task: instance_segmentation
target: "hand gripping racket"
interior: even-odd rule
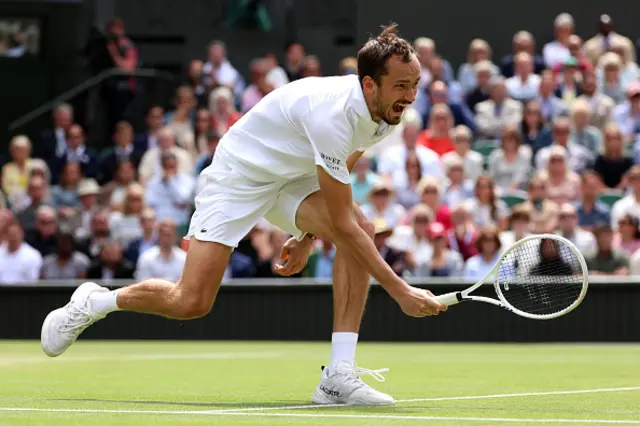
[[[512,245],[502,254],[494,267],[484,278],[464,291],[448,293],[435,297],[439,302],[448,306],[464,301],[473,301],[489,303],[506,309],[516,314],[527,318],[541,320],[552,319],[567,314],[579,306],[586,294],[588,287],[588,274],[585,259],[576,246],[565,238],[551,234],[540,234],[526,237]],[[470,295],[484,284],[492,281],[497,298]]]

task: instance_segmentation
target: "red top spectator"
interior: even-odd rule
[[[417,143],[434,151],[440,156],[455,150],[455,146],[450,136],[454,122],[453,117],[449,108],[446,104],[435,104],[432,109],[427,129],[419,134],[417,139]]]

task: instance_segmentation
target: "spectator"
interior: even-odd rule
[[[151,106],[147,112],[145,120],[147,128],[144,132],[136,134],[134,145],[136,151],[143,153],[148,150],[158,148],[159,144],[158,143],[157,133],[163,128],[164,110],[161,106]]]
[[[140,216],[144,207],[144,189],[141,185],[134,183],[128,187],[126,193],[122,211],[114,211],[110,216],[109,225],[111,238],[115,239],[122,247],[126,247],[129,243],[142,237],[143,233]]]
[[[595,74],[592,72],[583,72],[582,89],[583,94],[577,99],[587,101],[590,107],[590,124],[596,127],[602,131],[609,120],[610,120],[615,104],[614,100],[599,91],[597,85],[597,80]]]
[[[406,182],[407,182],[406,186],[400,188],[396,188],[397,201],[406,209],[410,209],[420,201],[420,198],[417,192],[417,187],[422,177],[422,168],[418,156],[414,153],[409,153],[405,164]]]
[[[173,281],[177,281],[180,279],[186,258],[186,252],[181,249],[176,245],[177,237],[177,233],[176,224],[168,218],[160,222],[158,228],[158,241],[157,245],[147,250],[140,255],[135,274],[136,280],[142,280],[154,278],[159,278]]]
[[[317,77],[322,76],[322,73],[320,61],[318,57],[314,55],[307,55],[304,61],[304,67],[302,73],[302,78],[311,77]]]
[[[640,131],[640,82],[637,82],[630,85],[627,91],[627,101],[615,107],[613,111],[613,119],[619,126],[625,138],[625,144],[635,142],[639,139]]]
[[[103,246],[109,239],[109,211],[105,209],[96,211],[91,217],[90,227],[89,232],[75,232],[74,235],[78,246],[78,250],[86,255],[93,260],[98,257]]]
[[[514,35],[512,43],[513,47],[513,53],[502,58],[501,63],[501,74],[506,78],[510,78],[514,76],[515,72],[515,56],[522,52],[528,53],[533,58],[534,66],[534,73],[539,74],[546,68],[543,57],[535,53],[535,40],[532,34],[527,31],[520,31]]]
[[[131,161],[125,161],[118,164],[115,170],[114,180],[104,185],[100,193],[100,204],[108,207],[114,210],[122,210],[123,203],[125,198],[126,190],[131,184],[136,182],[135,178],[136,170]]]
[[[64,225],[73,233],[75,238],[81,240],[87,238],[91,228],[91,218],[98,210],[98,205],[97,200],[100,193],[100,188],[94,179],[83,179],[78,186],[78,195],[81,207],[77,210],[73,216],[66,218]]]
[[[559,63],[563,63],[570,55],[568,48],[568,39],[573,34],[574,28],[574,21],[572,16],[567,13],[562,13],[555,18],[554,25],[555,40],[546,44],[543,49],[543,54],[546,66],[552,68]]]
[[[560,116],[566,116],[568,113],[568,108],[565,102],[559,98],[554,94],[555,86],[555,78],[553,72],[549,70],[542,71],[539,89],[539,93],[537,99],[540,104],[543,118],[545,122],[551,121],[553,119]]]
[[[67,149],[62,155],[55,158],[49,165],[51,172],[53,185],[57,183],[65,164],[69,162],[77,163],[81,166],[82,176],[94,178],[98,175],[99,169],[99,165],[96,154],[92,149],[87,147],[85,143],[86,141],[84,131],[81,126],[74,124],[69,127],[67,135]]]
[[[587,41],[584,46],[585,55],[589,58],[592,63],[597,64],[601,56],[608,52],[612,45],[617,42],[625,46],[632,56],[630,59],[635,62],[635,55],[632,41],[629,39],[613,31],[614,26],[612,18],[606,14],[602,14],[599,18],[597,26],[598,33]]]
[[[453,79],[453,75],[446,74],[444,67],[444,61],[441,57],[436,55],[429,61],[429,70],[432,77],[432,81],[442,81],[446,83],[448,90],[448,98],[451,103],[460,103],[463,99],[464,93],[461,85]]]
[[[449,108],[453,116],[455,125],[459,125],[464,124],[473,131],[475,128],[473,113],[469,110],[466,104],[451,100],[448,94],[448,87],[446,83],[437,79],[428,87],[428,98],[421,101],[417,96],[414,106],[422,115],[423,123],[429,123],[429,119],[433,106],[439,104],[446,104]]]
[[[632,256],[640,247],[640,220],[629,214],[627,214],[622,217],[618,223],[618,227],[619,231],[614,234],[612,245],[613,249],[624,251],[628,256]]]
[[[212,129],[207,136],[207,141],[206,150],[201,153],[196,162],[195,171],[195,176],[198,177],[203,170],[210,165],[212,161],[220,141],[220,136]]]
[[[197,59],[189,61],[186,78],[185,85],[190,87],[195,95],[197,108],[201,108],[206,106],[208,99],[208,92],[207,87],[204,83],[204,76],[203,72],[204,66],[204,61]]]
[[[553,142],[552,132],[550,126],[545,125],[544,118],[543,119],[540,103],[536,100],[532,100],[525,104],[523,118],[520,127],[521,133],[523,137],[523,145],[531,146],[532,154],[535,156],[543,148],[550,146]]]
[[[601,92],[613,99],[617,105],[624,102],[626,88],[623,83],[621,76],[622,60],[618,55],[612,52],[610,52],[601,57],[596,72],[598,79],[598,86]]]
[[[475,197],[470,202],[472,216],[474,225],[480,228],[487,226],[496,226],[502,230],[506,229],[508,212],[508,208],[504,201],[497,197],[494,182],[489,176],[483,175],[478,178],[475,185]]]
[[[204,80],[205,84],[212,88],[216,88],[220,86],[224,86],[232,90],[235,98],[239,99],[244,89],[244,82],[240,74],[229,61],[227,57],[226,47],[225,43],[219,40],[215,40],[209,46],[208,57],[208,61],[204,64],[203,71],[206,76]]]
[[[195,113],[197,105],[193,91],[189,86],[181,86],[176,90],[175,101],[175,110],[167,112],[164,119],[165,125],[170,129],[175,137],[176,145],[185,150],[195,157],[197,153],[194,140],[193,127],[195,120]]]
[[[578,222],[577,210],[573,205],[566,203],[559,206],[558,225],[558,234],[570,241],[577,247],[579,251],[587,255],[592,252],[596,245],[596,241],[594,235],[590,232],[579,227]]]
[[[90,261],[86,255],[74,250],[74,241],[73,236],[69,233],[61,232],[56,236],[57,243],[55,252],[44,257],[40,274],[40,278],[46,280],[67,280],[82,279],[86,278],[88,267],[89,269]]]
[[[512,98],[519,101],[525,102],[535,98],[538,92],[541,79],[538,75],[533,73],[534,71],[533,57],[529,53],[521,52],[515,56],[515,75],[506,80],[505,85],[508,95]]]
[[[628,87],[628,85],[638,80],[639,74],[638,65],[631,59],[632,51],[627,50],[624,45],[614,41],[610,48],[611,52],[616,53],[621,60],[620,75],[620,80],[624,88]]]
[[[477,71],[474,69],[477,64],[487,60],[490,65],[489,70],[491,76],[499,75],[500,71],[498,67],[491,63],[492,55],[492,51],[490,46],[485,40],[479,39],[474,39],[469,46],[467,57],[467,62],[461,65],[458,71],[458,80],[460,83],[463,94],[467,95],[478,87],[478,82],[476,78]]]
[[[597,247],[596,252],[585,258],[590,275],[629,275],[629,257],[624,251],[613,248],[613,230],[609,225],[604,224],[596,227],[594,232],[597,243]]]
[[[58,222],[55,209],[49,206],[40,206],[36,212],[35,229],[34,229],[26,233],[25,241],[32,247],[38,251],[42,257],[52,254],[56,248],[56,234],[58,230]]]
[[[275,55],[268,52],[264,57],[265,62],[267,67],[267,71],[266,80],[274,89],[281,87],[288,83],[289,83],[289,79],[284,69],[280,66],[278,61]]]
[[[477,123],[479,134],[483,137],[497,139],[500,135],[504,126],[508,124],[521,122],[522,117],[522,105],[518,102],[512,99],[508,98],[505,86],[505,80],[501,77],[494,77],[491,81],[490,96],[489,100],[479,103],[476,107],[476,114],[475,119]]]
[[[134,133],[132,125],[126,121],[119,121],[116,125],[113,140],[115,146],[106,150],[100,160],[100,171],[98,181],[103,185],[114,180],[114,173],[118,168],[119,164],[126,162],[131,163],[136,170],[146,149],[141,149],[134,144]]]
[[[466,260],[463,274],[465,278],[478,280],[484,278],[496,264],[501,252],[501,243],[499,237],[499,230],[494,226],[487,226],[480,229],[476,242],[478,254]]]
[[[139,257],[149,249],[156,246],[158,238],[156,224],[156,215],[152,208],[145,208],[140,215],[140,223],[143,233],[142,237],[139,238],[130,242],[125,249],[124,256],[131,264],[136,265]]]
[[[220,135],[224,135],[233,124],[240,119],[241,115],[235,108],[232,92],[227,88],[221,87],[212,91],[209,98],[209,110],[212,116],[212,128]]]
[[[191,155],[185,150],[176,146],[174,136],[170,128],[166,127],[158,131],[158,139],[159,147],[148,150],[143,157],[138,172],[140,182],[144,185],[155,177],[162,176],[161,157],[166,153],[172,153],[176,158],[178,166],[178,170],[180,174],[192,174],[193,166]]]
[[[453,129],[452,136],[455,147],[455,152],[450,152],[442,156],[442,164],[447,169],[454,161],[461,160],[463,163],[465,176],[474,181],[484,172],[484,157],[479,153],[471,150],[472,133],[468,127],[461,125]]]
[[[458,204],[472,199],[474,195],[474,181],[465,177],[464,164],[460,158],[454,158],[447,166],[447,181],[443,193],[443,202],[446,206],[451,207]]]
[[[340,75],[357,74],[357,58],[353,57],[345,57],[340,61],[339,68]]]
[[[604,148],[602,153],[597,157],[594,165],[594,169],[601,177],[606,187],[610,188],[623,189],[627,186],[623,178],[634,163],[632,159],[625,155],[623,135],[618,125],[614,123],[609,123],[605,129]]]
[[[403,276],[407,272],[413,268],[413,263],[408,253],[399,250],[391,247],[386,243],[393,231],[393,228],[386,224],[383,218],[378,218],[373,221],[375,231],[374,242],[376,248],[381,256],[385,261],[398,276]]]
[[[571,116],[572,126],[571,141],[584,147],[592,153],[597,155],[601,150],[601,140],[602,136],[600,131],[597,127],[590,125],[591,118],[590,105],[586,100],[578,98],[573,104],[571,108]]]
[[[304,61],[306,54],[304,46],[298,40],[293,42],[289,43],[285,50],[285,71],[290,81],[293,81],[302,78],[302,74],[304,67]]]
[[[54,208],[58,209],[61,218],[67,218],[74,214],[75,209],[80,208],[80,203],[77,192],[79,183],[82,177],[80,167],[78,163],[68,162],[63,168],[59,182],[59,185],[54,186],[51,190],[51,202]]]
[[[4,209],[0,209],[0,248],[6,243],[7,228],[9,224],[14,218],[10,210]]]
[[[432,249],[432,254],[424,263],[417,262],[417,271],[416,275],[419,277],[454,277],[461,276],[464,266],[464,262],[460,253],[447,248],[446,231],[441,223],[433,223],[429,225],[427,232]]]
[[[509,218],[509,230],[502,232],[500,235],[501,246],[506,248],[511,246],[522,239],[530,235],[532,230],[531,217],[529,210],[525,204],[519,204],[512,208]]]
[[[35,228],[35,224],[36,212],[42,205],[46,205],[48,200],[48,188],[45,180],[39,176],[33,176],[29,181],[27,192],[28,200],[27,206],[17,212],[17,219],[19,220],[24,231],[27,232]]]
[[[2,190],[12,206],[20,204],[19,200],[25,198],[31,172],[35,169],[38,168],[44,169],[48,178],[48,169],[46,165],[42,160],[31,158],[31,142],[25,135],[20,135],[12,138],[10,145],[10,153],[12,161],[7,163],[2,167],[0,179],[2,186]]]
[[[0,283],[5,284],[12,284],[16,285],[35,282],[38,280],[42,261],[42,257],[38,251],[24,242],[24,232],[22,227],[17,220],[10,220],[5,228],[6,240],[4,244],[0,246]]]
[[[189,221],[192,197],[195,185],[195,181],[192,174],[179,171],[177,158],[175,154],[171,152],[163,152],[161,159],[162,175],[157,175],[152,178],[147,186],[145,196],[148,206],[155,210],[159,221],[167,219],[171,219],[179,226],[185,226]]]
[[[582,44],[582,40],[577,34],[573,34],[569,37],[567,46],[571,57],[575,58],[578,64],[578,69],[580,73],[589,72],[593,72],[593,66],[594,62],[591,62],[583,53]],[[558,63],[553,69],[554,73],[559,73],[562,69],[564,67],[564,63]]]
[[[586,230],[591,231],[595,225],[604,223],[609,224],[611,220],[610,217],[610,210],[608,206],[598,201],[598,196],[604,186],[599,175],[594,170],[585,170],[581,175],[581,199],[576,207],[578,218],[578,223],[580,227]]]
[[[489,99],[490,85],[491,78],[494,76],[493,71],[493,64],[486,60],[475,63],[473,67],[473,71],[475,75],[476,86],[471,91],[466,94],[466,98],[465,100],[466,104],[471,111],[475,111],[476,105]]]
[[[555,95],[566,103],[569,108],[571,107],[576,98],[582,94],[580,85],[578,83],[580,75],[580,65],[577,59],[572,56],[562,63],[562,80],[555,91]]]
[[[450,137],[453,126],[453,118],[449,107],[445,104],[435,104],[431,110],[427,129],[420,133],[417,140],[418,144],[426,147],[440,156],[456,149]]]
[[[241,109],[243,114],[247,112],[257,104],[260,100],[275,88],[267,81],[266,75],[267,77],[268,68],[265,60],[261,58],[253,60],[250,65],[252,84],[246,88],[242,95],[241,102]]]
[[[476,243],[478,234],[472,220],[471,211],[471,202],[467,202],[456,205],[452,209],[452,216],[453,228],[447,232],[448,242],[449,247],[453,250],[460,253],[465,261],[478,253]]]
[[[529,274],[533,276],[568,276],[575,275],[574,268],[566,261],[569,259],[564,259],[561,253],[560,244],[557,240],[549,238],[543,238],[539,245],[538,262],[530,269]],[[539,303],[547,304],[547,294],[545,290],[538,293],[534,290],[535,297]]]
[[[60,104],[53,110],[53,128],[44,131],[40,138],[39,144],[34,151],[37,157],[45,159],[47,161],[63,154],[67,148],[67,143],[66,136],[70,126],[73,124],[73,109],[71,105],[67,104]]]
[[[574,202],[579,199],[580,183],[579,176],[567,166],[567,150],[560,146],[553,146],[548,148],[547,159],[547,167],[539,172],[539,176],[543,179],[547,181],[547,197],[551,200],[559,204],[567,202]],[[539,155],[544,153],[544,149]]]
[[[409,211],[408,218],[408,225],[402,225],[395,228],[391,237],[388,242],[388,246],[410,255],[410,260],[414,262],[418,265],[427,263],[433,254],[433,249],[429,240],[427,233],[428,226],[433,222],[433,212],[426,204],[418,204]]]
[[[430,69],[431,61],[436,55],[436,46],[434,40],[424,37],[419,37],[414,42],[414,48],[417,56],[421,64],[421,80],[419,84],[419,90],[423,90],[433,81]],[[454,74],[453,69],[448,61],[444,60],[443,67],[445,81],[450,81],[454,79]]]
[[[422,203],[427,205],[433,211],[433,219],[434,221],[442,224],[447,230],[451,229],[452,225],[451,211],[446,205],[442,203],[442,192],[440,184],[440,180],[432,176],[424,176],[419,183],[416,191],[419,195]]]
[[[134,268],[122,256],[121,246],[116,241],[105,241],[99,251],[99,257],[92,262],[87,273],[87,278],[92,279],[98,279],[107,282],[118,279],[125,279],[129,280],[134,278]]]
[[[627,175],[627,179],[629,186],[630,194],[615,203],[612,208],[611,215],[611,225],[613,229],[617,231],[618,224],[621,218],[626,214],[630,214],[636,217],[640,217],[640,164],[632,166]]]
[[[507,124],[503,129],[501,140],[501,146],[490,154],[488,161],[489,175],[502,194],[514,189],[518,189],[528,181],[531,171],[532,156],[530,147],[522,144],[520,132],[515,124]]]
[[[365,203],[373,185],[378,181],[378,176],[370,170],[370,158],[364,154],[357,162],[351,174],[351,187],[354,201],[358,204],[361,205]]]
[[[307,264],[304,272],[307,277],[311,278],[332,279],[333,275],[333,268],[336,250],[336,249],[332,241],[322,237],[319,238],[320,242],[309,256]]]
[[[213,130],[212,126],[213,122],[212,116],[210,112],[207,108],[201,108],[196,111],[195,123],[193,128],[194,140],[194,144],[198,157],[204,154],[209,154],[208,143],[209,145],[209,135]]]
[[[368,196],[369,203],[365,204],[362,208],[363,214],[371,221],[378,219],[383,219],[387,225],[393,229],[400,223],[405,214],[405,209],[395,201],[395,192],[392,186],[384,180],[380,180],[372,186]]]
[[[570,170],[574,171],[578,173],[592,165],[594,160],[594,153],[590,152],[584,147],[575,143],[570,140],[570,120],[566,117],[559,117],[553,120],[552,135],[554,140],[552,145],[539,150],[535,158],[536,169],[540,171],[547,167],[550,157],[551,150],[560,151],[555,148],[560,148],[564,152],[563,159]]]

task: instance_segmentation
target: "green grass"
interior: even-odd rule
[[[279,425],[283,424],[390,425],[419,424],[468,425],[527,424],[533,419],[588,420],[592,422],[617,420],[619,424],[640,424],[640,345],[559,345],[359,344],[358,363],[367,368],[390,368],[384,384],[365,377],[368,383],[400,400],[634,387],[639,387],[634,390],[569,394],[400,402],[393,407],[282,408],[308,404],[320,374],[320,365],[327,363],[330,344],[259,342],[94,342],[82,340],[58,359],[49,359],[40,350],[38,342],[0,342],[0,411],[0,426],[136,425]],[[95,410],[99,412],[55,412],[60,409]],[[17,411],[16,408],[37,408],[43,411]],[[506,424],[504,419],[519,419]],[[130,411],[117,413],[108,410]]]

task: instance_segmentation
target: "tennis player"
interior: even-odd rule
[[[324,370],[311,401],[320,404],[386,405],[395,402],[392,397],[371,388],[359,378],[365,373],[383,381],[380,371],[358,368],[353,361],[371,274],[408,315],[415,317],[433,316],[446,309],[430,292],[410,286],[395,274],[379,255],[372,241],[373,229],[352,199],[349,174],[364,151],[389,134],[400,121],[404,109],[414,102],[420,77],[420,65],[410,44],[398,36],[395,24],[382,29],[378,36],[367,41],[358,53],[358,75],[308,78],[293,82],[271,92],[236,123],[222,138],[211,165],[201,173],[202,189],[195,199],[196,208],[190,224],[188,253],[181,279],[176,283],[156,278],[113,291],[91,283],[81,284],[67,305],[50,313],[44,321],[41,337],[44,352],[51,357],[61,355],[88,326],[117,310],[155,314],[182,320],[202,317],[211,310],[232,250],[262,217],[295,236],[285,243],[282,252],[287,261],[275,271],[284,276],[299,272],[305,266],[314,236],[322,236],[335,242],[337,249],[334,266],[334,319],[331,362]]]

